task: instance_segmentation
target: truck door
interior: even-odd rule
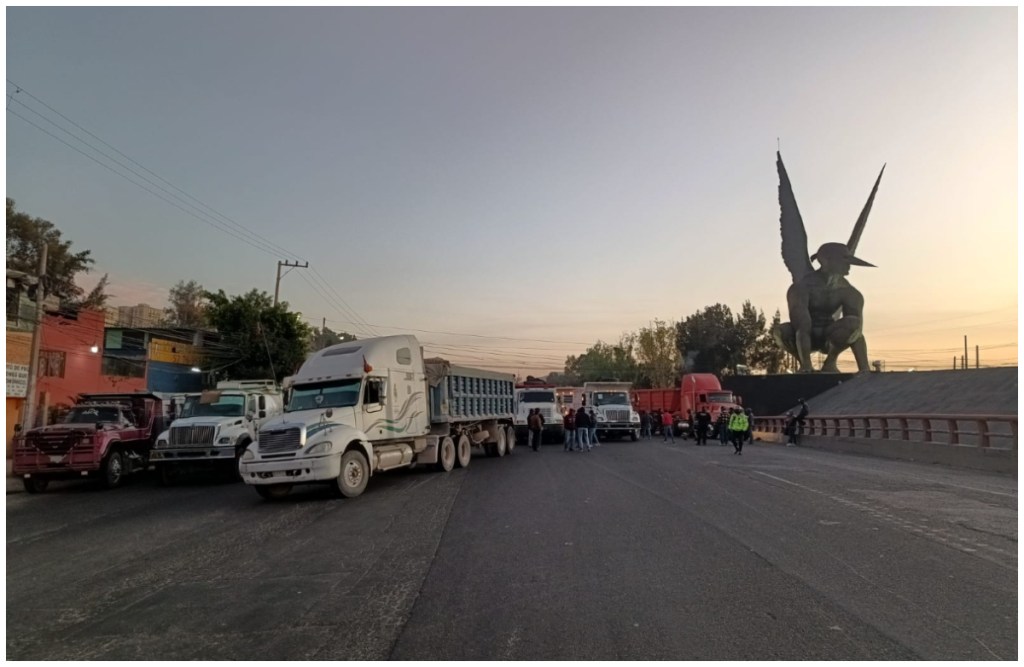
[[[422,435],[429,430],[429,419],[425,391],[425,380],[421,375],[418,381],[414,372],[397,369],[389,369],[390,389],[388,404],[388,417],[395,430],[395,435],[410,435],[417,436]]]

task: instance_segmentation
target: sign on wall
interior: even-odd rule
[[[7,397],[17,397],[21,398],[26,397],[27,393],[28,375],[29,369],[28,365],[7,363]]]

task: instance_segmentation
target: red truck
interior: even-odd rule
[[[706,409],[711,415],[713,424],[720,410],[741,407],[741,399],[728,390],[723,390],[717,377],[710,373],[684,374],[678,388],[664,389],[635,389],[631,391],[634,410],[650,413],[653,410],[671,413],[675,418],[677,435],[686,432],[691,426],[688,421],[688,413],[695,415],[702,409]]]
[[[82,394],[61,422],[16,434],[12,473],[22,479],[26,492],[35,493],[44,492],[51,480],[88,477],[98,477],[106,488],[118,487],[126,474],[147,470],[152,441],[164,428],[164,400],[157,395],[146,393],[120,394]]]

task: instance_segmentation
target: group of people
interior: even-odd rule
[[[597,423],[593,408],[580,407],[575,411],[568,409],[563,418],[563,425],[565,434],[564,445],[564,451],[569,452],[573,451],[588,452],[600,444],[597,438]]]

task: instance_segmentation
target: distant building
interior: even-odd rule
[[[135,306],[124,306],[118,307],[118,315],[117,326],[122,327],[138,327],[142,328],[157,327],[162,325],[164,318],[164,314],[163,310],[144,304],[139,304]]]

